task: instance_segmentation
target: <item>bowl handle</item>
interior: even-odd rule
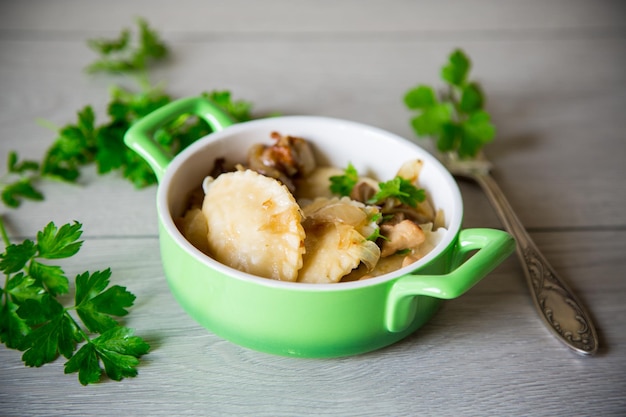
[[[515,247],[515,241],[511,235],[501,230],[480,228],[461,230],[453,255],[454,265],[458,265],[452,272],[442,275],[428,275],[410,274],[402,277],[395,282],[388,295],[385,322],[387,329],[392,332],[399,332],[405,330],[413,321],[417,306],[416,296],[422,295],[442,299],[452,299],[458,297],[467,291],[507,258],[513,251]],[[468,259],[470,251],[478,250]]]
[[[207,122],[213,131],[219,131],[235,123],[232,119],[214,103],[207,98],[200,96],[180,99],[169,103],[152,112],[138,121],[129,128],[124,137],[125,144],[140,155],[150,166],[154,172],[159,182],[173,156],[167,154],[159,144],[152,137],[155,130],[183,115],[188,114],[199,116]]]

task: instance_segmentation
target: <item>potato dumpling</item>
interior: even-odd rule
[[[371,270],[380,258],[380,249],[373,241],[367,240],[367,236],[371,234],[378,227],[373,220],[378,212],[376,208],[345,198],[319,198],[303,208],[306,218],[303,223],[306,234],[305,244],[306,252],[303,258],[303,265],[298,278],[298,282],[315,283],[337,283],[346,275],[363,263]]]
[[[250,170],[222,173],[214,181],[206,182],[202,211],[206,219],[208,228],[207,235],[209,252],[216,260],[239,270],[263,277],[286,281],[296,281],[303,260],[305,232],[301,223],[302,215],[300,208],[290,191],[277,180]]]

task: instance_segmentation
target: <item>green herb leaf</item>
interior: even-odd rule
[[[37,252],[37,248],[34,242],[30,240],[26,240],[19,244],[12,244],[6,247],[5,253],[0,254],[0,269],[6,274],[11,274],[19,271],[25,267],[32,257],[34,257]]]
[[[100,381],[102,374],[102,370],[100,366],[98,353],[93,343],[87,343],[80,348],[64,366],[64,373],[67,374],[78,372],[78,376],[79,382],[83,385],[87,385],[91,383],[96,383]]]
[[[112,39],[91,39],[87,41],[88,46],[99,53],[104,55],[108,55],[114,52],[120,51],[125,49],[129,44],[131,32],[127,29],[123,29],[120,34],[118,38]]]
[[[97,271],[90,275],[86,272],[76,277],[76,291],[75,302],[78,315],[89,330],[93,332],[100,333],[118,325],[117,321],[110,316],[118,316],[123,316],[129,313],[125,308],[132,306],[136,297],[123,287],[117,286],[113,286],[105,290],[109,283],[109,279],[111,275],[110,268],[103,271]]]
[[[427,109],[435,106],[438,102],[434,91],[430,86],[421,85],[417,87],[408,91],[405,96],[404,99],[406,106],[410,109]]]
[[[17,309],[17,313],[21,318],[38,325],[27,337],[29,346],[23,354],[22,359],[27,366],[39,367],[46,363],[52,362],[60,353],[68,359],[72,356],[77,342],[81,340],[79,329],[66,312],[63,306],[54,298],[45,294],[40,301],[29,299]]]
[[[125,327],[116,327],[104,333],[99,337],[93,340],[93,343],[96,347],[105,367],[107,374],[111,379],[120,380],[124,377],[134,377],[137,373],[136,367],[139,363],[137,358],[149,352],[149,345],[140,338],[133,335],[133,330]]]
[[[62,269],[58,266],[52,266],[43,264],[34,260],[31,260],[28,270],[30,276],[38,283],[45,287],[51,295],[67,294],[69,290],[69,282]]]
[[[93,50],[99,54],[99,58],[89,65],[86,70],[91,73],[101,72],[116,73],[122,73],[140,71],[144,71],[147,67],[150,61],[162,59],[168,54],[168,47],[161,41],[157,32],[152,29],[144,19],[139,18],[136,22],[139,33],[137,42],[133,44],[133,35],[129,29],[123,29],[118,37],[113,39],[96,39],[88,40],[87,44]]]
[[[384,239],[385,240],[389,240],[383,235],[382,235],[379,227],[376,227],[374,231],[368,236],[367,236],[366,240],[375,242],[380,238]]]
[[[37,245],[40,257],[48,259],[55,259],[71,257],[79,251],[83,242],[78,240],[82,234],[82,224],[75,222],[72,224],[66,224],[57,229],[55,223],[50,221],[43,230],[37,233]]]
[[[447,64],[441,69],[441,77],[450,84],[456,86],[462,86],[465,82],[469,72],[471,64],[469,59],[461,49],[456,49],[450,56]]]
[[[149,345],[140,338],[133,335],[133,330],[125,327],[114,327],[82,347],[65,365],[65,374],[79,371],[79,380],[83,385],[98,382],[102,375],[101,360],[108,376],[112,379],[118,381],[126,377],[133,377],[137,375],[138,358],[149,352]]]
[[[96,149],[96,144],[97,130],[95,126],[95,115],[92,106],[86,106],[77,113],[77,120],[76,124],[69,124],[61,128],[58,133],[59,135],[55,140],[48,150],[43,160],[41,170],[43,175],[53,177],[65,181],[74,182],[79,176],[79,168],[84,165],[93,162]]]
[[[11,300],[16,302],[16,304],[20,304],[29,299],[37,299],[44,292],[44,288],[33,278],[21,272],[11,277],[8,281],[4,292],[9,295]],[[0,288],[0,297],[4,291]]]
[[[5,184],[2,191],[1,196],[3,202],[6,206],[14,208],[19,207],[23,198],[38,201],[45,199],[42,193],[35,189],[30,178],[23,178],[11,183]]]
[[[24,160],[20,162],[18,154],[14,151],[10,151],[8,157],[8,171],[11,173],[15,173],[19,174],[23,173],[27,171],[39,171],[39,163],[35,161],[29,160]]]
[[[136,20],[140,33],[140,52],[143,56],[158,59],[167,55],[168,49],[165,44],[161,41],[158,33],[150,27],[145,19],[140,18]]]
[[[7,348],[22,350],[26,349],[27,343],[27,337],[32,329],[30,327],[25,320],[19,317],[16,311],[18,307],[17,305],[9,300],[8,300],[0,308],[0,342],[4,343]]]
[[[449,104],[443,103],[427,108],[419,115],[412,119],[411,123],[415,131],[421,136],[430,135],[436,136],[441,133],[442,125],[448,123],[452,117],[452,108]]]
[[[337,176],[332,176],[329,178],[330,182],[330,191],[334,194],[342,196],[349,196],[354,186],[358,183],[359,177],[358,173],[355,167],[351,163],[350,162],[345,170],[343,175]]]
[[[480,85],[474,82],[463,87],[461,91],[461,97],[459,105],[461,111],[468,113],[480,110],[483,106],[484,98]]]
[[[473,156],[486,144],[493,140],[495,136],[495,128],[490,120],[490,116],[487,112],[479,111],[480,112],[473,113],[463,124],[464,137],[459,147],[458,152],[461,157],[469,157]]]
[[[426,196],[424,189],[419,189],[408,180],[404,178],[397,176],[393,179],[385,182],[379,183],[379,190],[368,202],[373,204],[380,202],[388,198],[396,198],[402,203],[412,207],[416,207],[418,203],[424,201]]]
[[[14,151],[10,151],[7,160],[7,175],[0,177],[1,197],[4,204],[9,207],[15,208],[20,206],[23,199],[38,200],[43,200],[43,194],[34,188],[33,182],[37,177],[39,168],[39,164],[35,161],[25,160],[20,161],[18,154]]]
[[[208,93],[203,93],[203,95],[216,104],[236,121],[241,122],[247,121],[251,119],[251,113],[252,105],[250,102],[242,100],[233,100],[231,92],[227,91],[213,91]]]
[[[17,308],[27,300],[32,299],[36,300],[40,299],[44,289],[28,276],[20,272],[6,280],[6,288],[0,288],[0,300],[4,300],[4,304],[0,303],[0,342],[5,343],[8,348],[23,350],[27,348],[27,343],[26,336],[28,336],[31,330],[30,326],[17,313]]]

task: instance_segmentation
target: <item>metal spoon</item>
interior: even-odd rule
[[[516,250],[523,269],[537,311],[553,334],[567,346],[582,355],[593,355],[598,350],[598,339],[595,328],[587,311],[538,249],[490,173],[492,164],[482,155],[472,160],[460,160],[452,155],[445,155],[440,158],[454,176],[468,178],[479,184],[487,196],[507,231],[515,237],[517,242]]]

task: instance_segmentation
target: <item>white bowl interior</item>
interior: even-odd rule
[[[460,193],[455,181],[441,163],[428,152],[414,143],[386,131],[362,124],[332,118],[309,116],[286,116],[251,121],[234,125],[199,140],[175,157],[168,167],[161,181],[157,198],[158,209],[165,228],[185,246],[189,246],[192,253],[206,261],[207,257],[189,244],[175,226],[173,218],[180,216],[186,208],[188,194],[202,183],[203,178],[209,174],[217,158],[224,157],[230,163],[245,162],[248,148],[255,143],[274,143],[270,136],[271,132],[276,131],[282,134],[301,137],[307,140],[313,148],[319,165],[330,165],[344,169],[351,162],[360,174],[372,176],[381,181],[392,179],[401,165],[411,159],[422,159],[424,164],[420,177],[420,184],[426,191],[437,209],[444,209],[447,232],[438,246],[426,256],[413,265],[371,280],[359,281],[363,283],[374,280],[386,279],[405,274],[428,262],[449,245],[461,227],[463,207]],[[249,275],[231,269],[231,275]],[[211,259],[207,261],[213,268],[217,262]],[[341,283],[341,286],[360,283]],[[310,284],[319,288],[320,284]]]

